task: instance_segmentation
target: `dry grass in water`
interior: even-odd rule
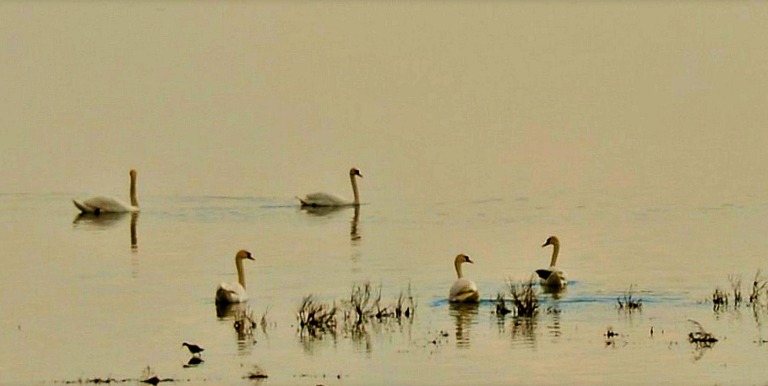
[[[619,310],[624,310],[630,312],[634,311],[638,311],[642,309],[642,299],[634,298],[633,295],[634,289],[633,291],[634,285],[630,285],[629,289],[626,291],[622,297],[617,299]]]
[[[409,285],[406,293],[401,292],[396,301],[395,304],[387,306],[382,304],[382,286],[375,291],[369,281],[362,284],[354,284],[350,297],[348,301],[344,302],[344,314],[345,328],[353,332],[358,331],[364,331],[366,323],[373,322],[380,323],[388,321],[395,321],[399,322],[405,319],[412,319],[415,314],[416,304]]]
[[[337,325],[336,316],[337,309],[335,305],[330,305],[316,302],[311,294],[304,297],[297,313],[297,318],[299,322],[300,329],[302,333],[306,331],[311,336],[317,336],[327,332],[331,332],[335,331]]]
[[[763,305],[763,298],[766,292],[766,287],[768,283],[762,276],[760,270],[758,270],[755,275],[753,282],[752,289],[749,299],[749,303],[754,307]]]
[[[521,283],[508,282],[509,289],[512,299],[512,305],[514,306],[515,316],[522,317],[534,317],[538,312],[539,306],[539,302],[534,285],[534,277],[532,276],[528,281]],[[503,296],[501,300],[503,301]]]

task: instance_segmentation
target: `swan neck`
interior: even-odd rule
[[[461,261],[457,259],[455,262],[455,267],[458,279],[459,279],[463,278],[463,274],[461,264],[462,263]]]
[[[358,187],[356,181],[355,175],[351,174],[350,177],[354,198],[353,205],[359,205],[360,201],[359,200],[359,194]]]
[[[244,290],[246,287],[245,277],[244,272],[242,261],[242,259],[238,258],[236,258],[236,265],[238,276],[238,281],[241,286],[242,286]]]
[[[131,176],[130,191],[130,195],[131,205],[135,207],[139,206],[137,198],[136,185],[136,177],[133,173]]]
[[[550,266],[553,267],[555,266],[558,256],[559,252],[559,247],[560,249],[559,243],[554,243],[553,246],[553,251]]]

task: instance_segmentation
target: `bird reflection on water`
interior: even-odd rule
[[[354,209],[353,217],[350,221],[350,239],[355,245],[362,237],[359,231],[360,205],[355,205],[353,206],[301,206],[299,210],[312,216],[321,217],[331,216],[338,214],[343,210],[350,208],[350,207]]]
[[[134,252],[138,252],[138,246],[137,225],[140,212],[127,213],[129,212],[123,212],[121,213],[80,213],[75,216],[73,223],[75,228],[90,230],[103,230],[114,227],[121,223],[123,219],[130,216],[130,236],[131,248]]]
[[[479,303],[450,303],[449,306],[450,314],[455,320],[455,328],[456,344],[458,348],[470,348],[470,333],[473,325],[477,324],[477,316],[479,307]]]

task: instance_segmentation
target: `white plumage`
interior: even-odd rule
[[[297,197],[300,201],[302,206],[319,207],[355,206],[360,205],[358,189],[355,176],[363,177],[359,170],[355,168],[351,168],[349,174],[354,196],[354,201],[349,201],[331,194],[321,192],[308,194],[303,198]]]
[[[463,277],[463,273],[461,268],[461,264],[466,263],[474,263],[469,256],[464,254],[460,254],[455,257],[454,264],[458,278],[451,288],[449,294],[449,302],[459,302],[474,303],[479,302],[479,290],[474,282]]]
[[[557,268],[556,267],[556,262],[558,257],[560,245],[557,237],[551,235],[541,247],[545,247],[549,245],[553,245],[553,251],[549,268],[539,269],[535,271],[540,278],[540,284],[550,289],[554,289],[555,290],[563,288],[567,285],[567,277],[565,272]]]
[[[217,288],[215,296],[215,301],[217,304],[238,303],[243,302],[248,300],[246,289],[245,278],[242,262],[243,259],[256,260],[252,257],[251,253],[245,250],[239,250],[235,257],[235,261],[238,277],[238,282],[230,283],[226,282],[222,282]]]
[[[100,196],[93,197],[83,201],[73,200],[74,205],[83,213],[90,213],[94,214],[107,213],[136,212],[140,212],[136,191],[136,184],[137,174],[136,170],[131,170],[129,173],[131,178],[130,187],[130,196],[131,204],[126,203],[123,201],[116,198]]]

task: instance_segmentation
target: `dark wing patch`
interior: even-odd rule
[[[546,269],[539,269],[535,271],[540,278],[544,280],[547,280],[553,271]]]

